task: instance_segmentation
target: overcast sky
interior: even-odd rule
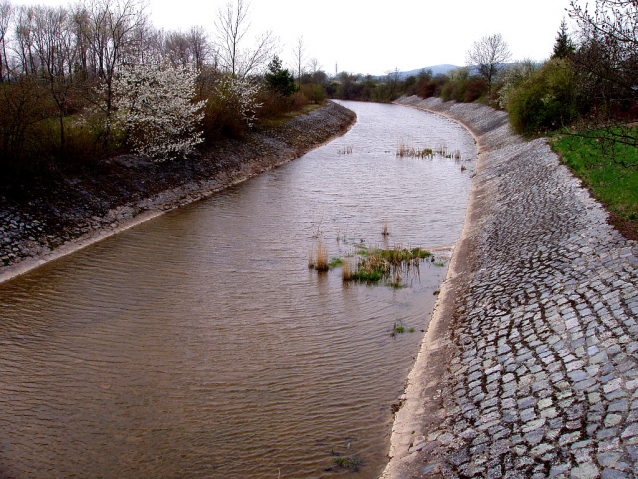
[[[329,74],[333,74],[337,63],[338,70],[359,73],[382,74],[397,68],[404,71],[441,64],[464,65],[467,51],[475,41],[484,36],[500,33],[508,44],[515,60],[527,58],[540,61],[549,57],[569,0],[279,0],[251,0],[251,37],[270,29],[281,40],[281,57],[288,66],[292,65],[292,49],[298,38],[303,36],[307,59],[315,57]],[[218,9],[228,0],[150,0],[148,4],[151,20],[155,26],[167,29],[185,29],[194,25],[202,25],[212,34]],[[12,0],[12,4],[70,5],[66,0]]]

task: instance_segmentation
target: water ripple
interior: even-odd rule
[[[446,119],[400,106],[346,103],[356,111],[359,121],[346,135],[300,159],[211,198],[166,215],[0,286],[0,475],[17,478],[84,477],[105,478],[287,478],[332,478],[337,455],[357,457],[365,464],[351,477],[376,478],[385,463],[392,417],[390,405],[400,395],[419,342],[445,269],[427,263],[403,290],[342,283],[338,270],[322,275],[307,269],[308,252],[321,240],[333,255],[344,255],[360,244],[430,246],[455,243],[462,227],[473,162],[462,163],[440,156],[430,159],[396,158],[395,151],[400,140],[421,148],[434,148],[444,142],[450,150],[460,150],[463,159],[475,159],[476,148],[467,131]],[[417,331],[390,336],[395,322]],[[383,222],[389,226],[390,238],[381,236]],[[339,154],[350,146],[352,154]]]

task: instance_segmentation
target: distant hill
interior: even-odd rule
[[[448,64],[442,64],[440,65],[436,65],[408,71],[404,72],[399,72],[400,78],[406,78],[410,76],[417,76],[421,71],[425,69],[425,70],[430,69],[433,75],[441,74],[445,74],[453,69],[459,68],[459,66]]]

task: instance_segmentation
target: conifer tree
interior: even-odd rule
[[[553,50],[552,58],[569,58],[574,54],[575,50],[575,46],[568,33],[567,29],[567,25],[565,19],[562,19],[561,25]]]

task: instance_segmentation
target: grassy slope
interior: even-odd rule
[[[597,199],[606,205],[611,214],[611,222],[628,238],[638,240],[638,170],[624,168],[605,156],[599,143],[591,139],[584,139],[577,136],[561,136],[551,140],[552,148],[561,156],[562,160],[583,182]],[[626,147],[620,147],[614,153],[617,158],[623,158],[635,163],[638,159],[638,153],[634,148]]]

